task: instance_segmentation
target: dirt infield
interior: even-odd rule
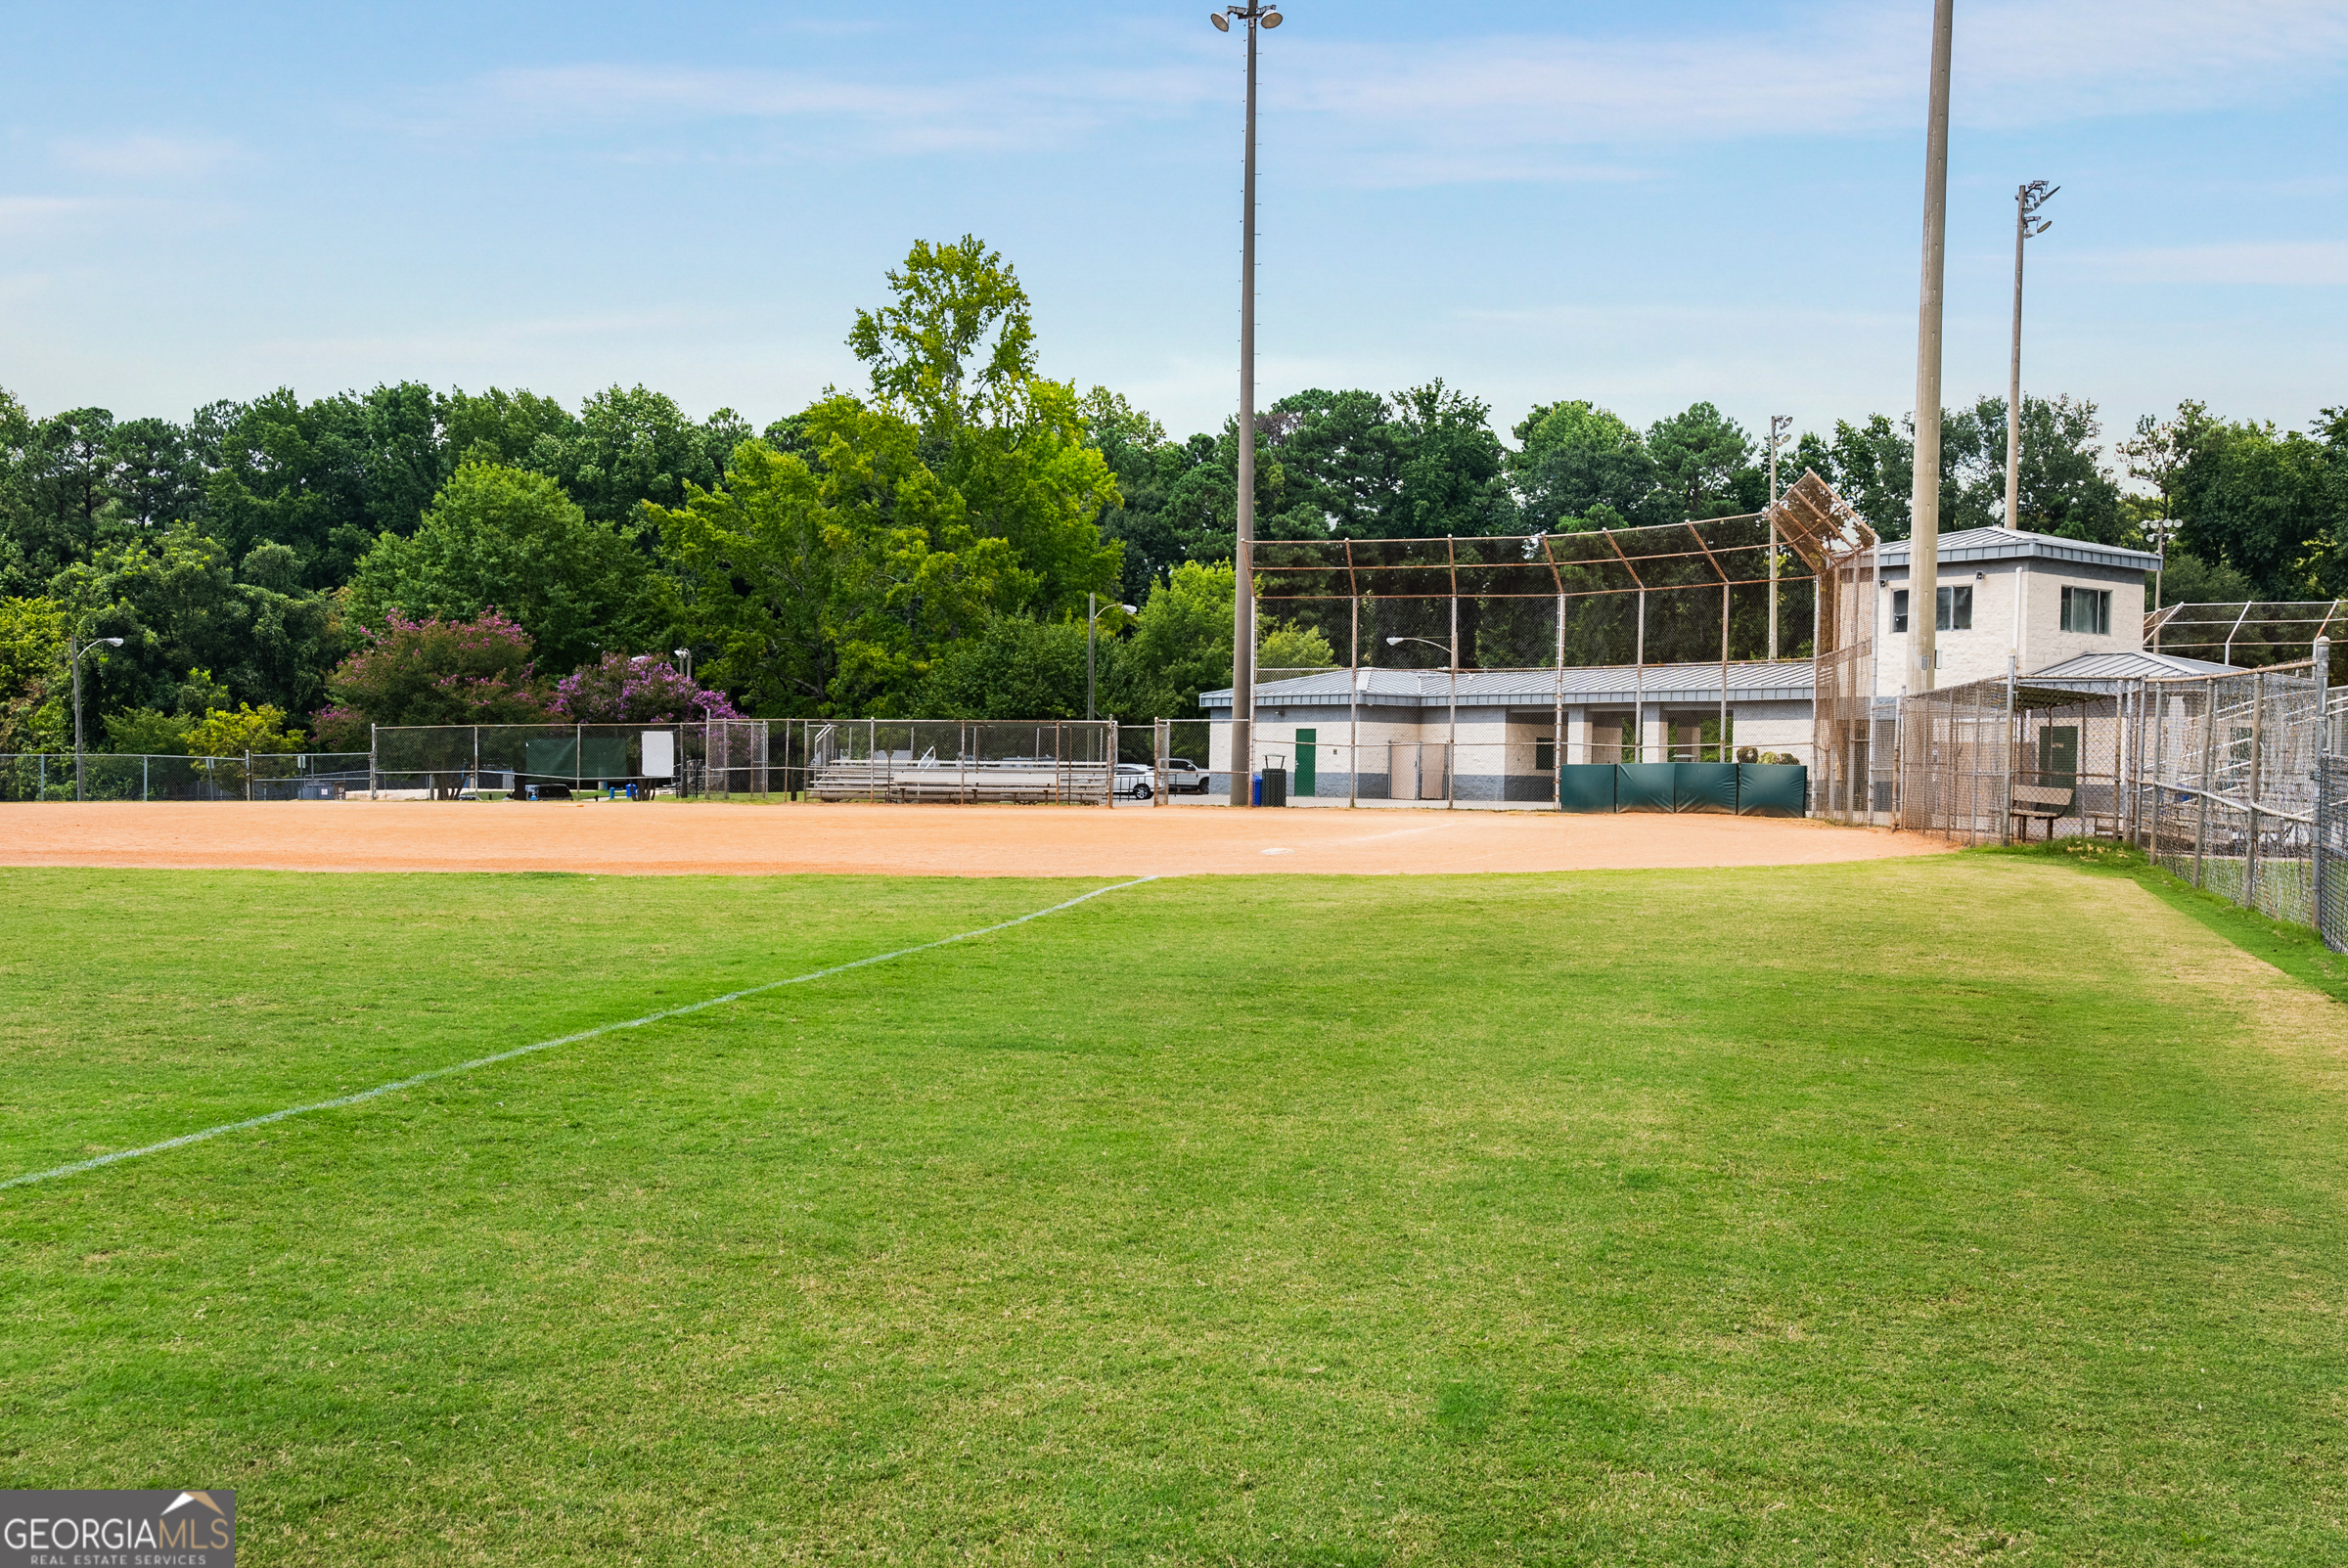
[[[318,871],[563,871],[630,874],[838,873],[950,875],[1116,875],[1291,873],[1423,874],[1815,864],[1940,852],[1945,845],[1919,836],[1796,821],[1699,815],[1568,816],[1539,812],[1107,810],[1094,808],[630,803],[345,802],[0,805],[0,865],[186,869],[230,868]]]

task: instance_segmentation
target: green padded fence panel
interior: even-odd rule
[[[1674,764],[1673,810],[1684,813],[1737,814],[1738,789],[1738,764],[1731,762],[1684,762]]]
[[[590,738],[582,741],[575,739],[544,738],[530,739],[525,743],[524,773],[531,778],[585,781],[625,780],[632,776],[628,761],[629,741],[624,738]]]
[[[1564,765],[1559,771],[1558,805],[1560,810],[1569,813],[1613,813],[1616,809],[1616,766],[1612,764]]]
[[[525,744],[524,773],[533,778],[568,780],[576,776],[578,746],[575,739],[542,738],[528,739]]]
[[[1675,764],[1665,763],[1616,764],[1615,799],[1617,811],[1671,813],[1675,808]]]
[[[1741,815],[1798,817],[1806,816],[1807,767],[1802,765],[1738,764],[1738,812]]]
[[[624,738],[588,738],[581,742],[581,776],[588,781],[608,780],[624,781],[633,776],[628,760],[629,741]]]

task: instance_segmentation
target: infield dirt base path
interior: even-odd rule
[[[1941,852],[1939,840],[1807,821],[1702,815],[1570,816],[1544,812],[1273,810],[782,804],[347,802],[0,804],[0,865],[371,872],[557,871],[632,874],[769,874],[802,873],[1050,876],[1268,873],[1427,874],[1816,864]]]

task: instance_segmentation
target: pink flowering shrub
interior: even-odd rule
[[[667,723],[742,717],[723,694],[697,688],[690,679],[662,660],[646,655],[606,654],[598,664],[582,668],[557,683],[552,706],[557,718],[573,723]]]
[[[332,749],[366,749],[369,725],[495,724],[544,722],[549,716],[543,686],[535,674],[532,642],[521,628],[493,609],[470,622],[414,621],[393,610],[383,629],[367,631],[368,645],[344,660],[327,680],[331,702],[315,718],[320,744]]]

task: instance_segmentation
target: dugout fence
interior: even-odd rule
[[[2328,642],[2318,640],[2310,659],[2203,675],[2096,681],[1992,680],[1902,698],[1899,723],[1899,827],[1970,844],[2094,833],[2123,838],[2191,885],[2272,918],[2310,926],[2334,950],[2348,952],[2348,884],[2341,875],[2348,838],[2348,692],[2330,680]]]

